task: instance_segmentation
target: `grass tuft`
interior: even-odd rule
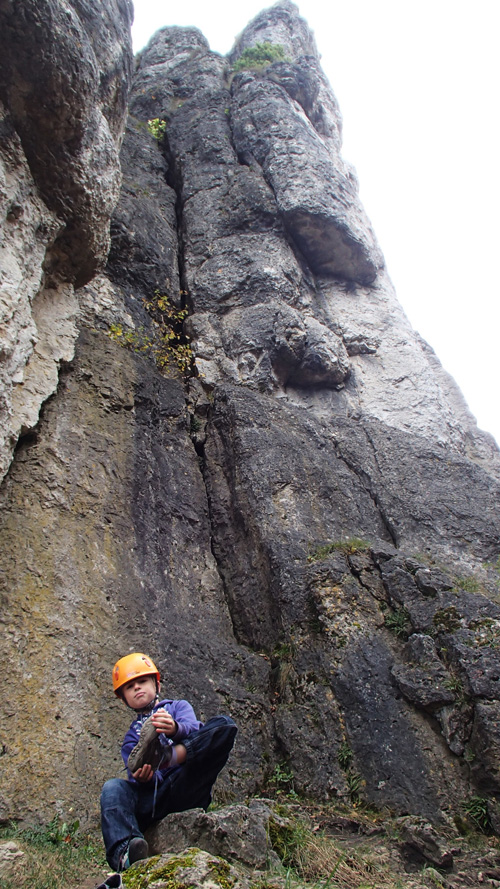
[[[407,639],[411,628],[409,611],[404,607],[399,607],[392,610],[386,610],[384,614],[384,626],[400,639]]]
[[[487,834],[492,831],[492,826],[489,813],[488,800],[485,798],[477,796],[471,796],[468,800],[464,802],[462,807],[464,812],[467,817],[473,824],[476,829],[483,833]]]
[[[11,874],[0,879],[1,889],[60,889],[69,886],[75,886],[78,882],[95,875],[97,884],[109,869],[105,859],[102,842],[89,834],[80,833],[78,821],[68,824],[56,816],[45,826],[21,828],[14,824],[0,830],[0,840],[10,840],[15,842],[25,854],[15,861]]]
[[[368,845],[357,844],[346,849],[345,845],[306,821],[296,817],[282,818],[271,821],[269,826],[270,840],[273,848],[281,860],[285,876],[285,889],[292,889],[307,886],[311,889],[401,889],[405,885],[391,870],[388,850],[385,855],[378,849],[371,850]]]
[[[308,562],[313,562],[324,559],[334,552],[341,552],[347,555],[352,555],[357,552],[370,549],[371,543],[363,538],[353,537],[344,540],[336,541],[317,547],[314,551],[309,554],[308,558]]]

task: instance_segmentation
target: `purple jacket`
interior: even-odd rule
[[[126,766],[130,754],[138,741],[141,728],[146,719],[159,709],[163,708],[168,711],[177,724],[177,732],[170,738],[161,732],[158,737],[162,745],[167,746],[172,743],[177,745],[192,732],[202,727],[203,723],[198,720],[189,701],[164,699],[156,704],[149,713],[140,715],[131,724],[125,736],[121,750],[122,757]],[[171,768],[167,766],[157,770],[154,777],[160,782]],[[129,781],[136,783],[129,770],[127,769]]]

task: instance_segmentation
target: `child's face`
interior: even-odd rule
[[[156,693],[156,683],[155,678],[148,676],[140,676],[125,684],[122,689],[124,698],[128,706],[136,710],[144,709],[154,700]]]

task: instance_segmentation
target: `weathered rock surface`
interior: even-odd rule
[[[79,285],[89,280],[106,258],[109,245],[109,218],[116,202],[120,181],[116,144],[121,136],[127,100],[130,73],[129,32],[133,12],[130,0],[76,0],[70,3],[59,0],[27,0],[21,5],[4,0],[0,6],[2,31],[1,75],[2,79],[1,98],[8,106],[38,189],[44,201],[65,223],[65,228],[48,262],[51,267],[61,266],[63,276]]]
[[[206,814],[203,809],[196,809],[170,815],[148,831],[147,838],[151,855],[162,854],[166,852],[182,852],[186,847],[195,846],[229,861],[237,861],[250,868],[267,869],[271,860],[280,863],[270,844],[268,826],[272,813],[267,805],[256,800],[247,805],[242,804],[229,806]]]
[[[401,837],[406,847],[407,854],[421,861],[430,862],[440,869],[450,869],[453,864],[453,854],[449,847],[443,846],[443,840],[436,831],[431,824],[421,819],[406,817],[397,821],[401,833]]]
[[[266,663],[261,658],[236,648],[221,582],[211,550],[206,494],[197,457],[188,434],[188,419],[181,383],[165,379],[146,361],[112,343],[104,334],[83,330],[74,366],[60,381],[57,404],[66,403],[62,412],[53,399],[45,410],[37,438],[23,444],[4,484],[2,540],[9,562],[2,583],[2,628],[7,652],[25,651],[30,666],[12,660],[12,694],[4,697],[6,736],[2,735],[5,762],[13,765],[3,776],[4,800],[23,816],[43,797],[47,810],[59,805],[60,796],[77,798],[81,816],[95,813],[102,779],[122,770],[118,740],[130,720],[108,693],[107,649],[127,649],[132,638],[144,648],[156,651],[171,693],[194,700],[204,718],[223,708],[224,694],[241,700],[228,702],[224,709],[245,709],[255,714],[264,704],[261,694],[251,695],[245,687],[265,688]],[[269,732],[269,718],[263,719],[244,756],[255,782],[261,771],[262,740]],[[30,491],[23,503],[17,499],[17,473],[29,464]],[[18,691],[33,717],[26,726]],[[185,667],[201,659],[204,663],[201,674]],[[22,538],[17,530],[22,520],[24,528]],[[82,789],[81,774],[88,775]]]
[[[278,208],[285,226],[306,258],[312,270],[320,275],[329,274],[362,284],[369,284],[374,280],[383,261],[357,197],[357,182],[338,156],[332,157],[329,144],[325,142],[301,106],[290,94],[290,80],[293,88],[305,70],[288,62],[273,65],[273,80],[249,73],[237,74],[233,80],[231,113],[235,148],[243,163],[258,165],[275,196]],[[293,142],[295,151],[289,152],[287,146]]]
[[[0,289],[0,429],[0,478],[6,473],[17,438],[36,425],[41,404],[56,390],[60,363],[72,360],[77,334],[78,301],[73,289],[89,280],[106,259],[109,246],[109,221],[121,187],[118,153],[124,123],[131,70],[130,24],[133,16],[130,0],[80,0],[70,3],[59,0],[28,0],[22,4],[4,0],[0,4]]]
[[[399,688],[404,696],[413,703],[431,712],[455,702],[456,697],[451,689],[452,683],[452,677],[438,656],[433,639],[429,636],[415,634],[410,637],[403,654],[406,663],[394,665],[391,672]]]
[[[128,650],[148,649],[160,666],[168,695],[190,698],[200,718],[228,711],[240,726],[236,748],[218,786],[222,795],[252,793],[285,766],[295,789],[318,799],[357,799],[434,821],[451,819],[472,790],[497,797],[500,746],[497,642],[500,608],[497,602],[500,541],[500,459],[491,440],[478,431],[456,387],[402,314],[356,192],[354,177],[340,156],[340,119],[333,95],[321,72],[312,36],[294,6],[286,0],[250,23],[227,61],[213,52],[196,29],[172,28],[160,30],[138,59],[122,153],[123,189],[112,223],[112,246],[107,269],[79,290],[79,337],[75,359],[64,365],[56,395],[46,404],[35,432],[21,441],[1,491],[2,624],[13,683],[3,696],[3,817],[42,818],[77,804],[82,820],[94,821],[100,784],[121,770],[118,744],[129,718],[109,693],[109,672],[116,658]],[[165,372],[152,345],[167,332],[165,301],[190,313],[185,325],[195,359],[191,373],[179,374],[173,354]],[[247,47],[264,40],[282,45],[288,58],[259,70],[233,72],[231,66]],[[36,200],[21,232],[26,241],[44,214],[57,236],[58,209]],[[166,121],[166,136],[158,142],[147,129],[154,117]],[[32,176],[24,161],[22,186],[36,194]],[[210,817],[200,816],[199,831],[210,834]],[[32,291],[37,293],[40,272],[32,270]],[[4,161],[22,167],[20,152]],[[29,337],[29,312],[21,321]]]
[[[0,842],[0,878],[4,879],[10,876],[17,866],[19,859],[24,856],[24,854],[17,844],[11,841]]]

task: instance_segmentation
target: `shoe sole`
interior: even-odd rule
[[[156,728],[149,717],[142,726],[138,742],[129,755],[127,763],[129,770],[133,773],[146,764],[150,765],[154,771],[168,758],[169,749],[161,746]]]
[[[149,847],[147,842],[144,838],[136,837],[131,840],[130,842],[128,851],[129,863],[131,865],[140,860],[147,859],[149,856]]]

